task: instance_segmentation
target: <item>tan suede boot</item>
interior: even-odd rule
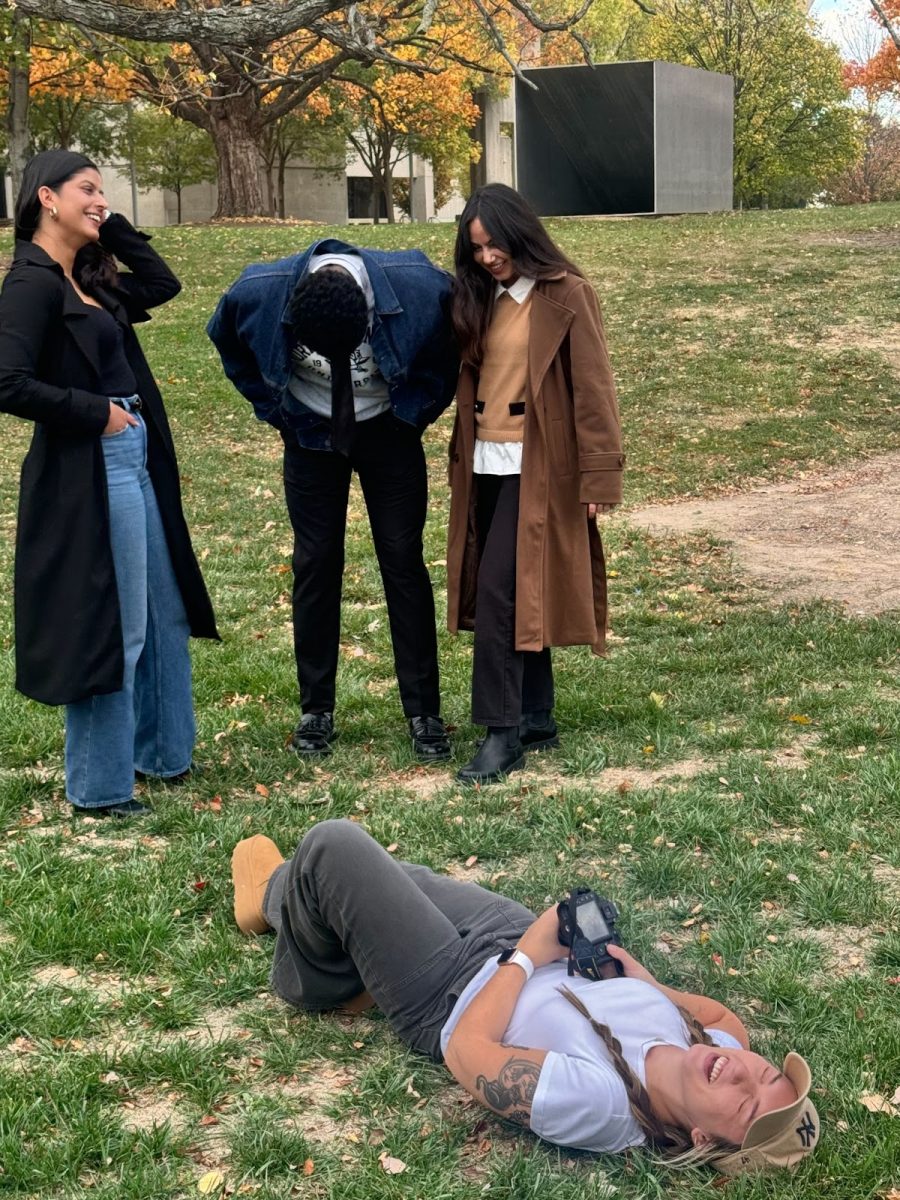
[[[246,934],[258,934],[267,931],[270,927],[263,914],[263,903],[268,882],[275,869],[285,861],[274,842],[265,836],[257,835],[238,842],[232,854],[232,875],[234,886],[234,914],[237,925]]]

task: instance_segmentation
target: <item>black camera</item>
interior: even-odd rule
[[[567,968],[569,977],[577,972],[585,978],[596,980],[603,978],[602,969],[612,963],[618,975],[624,974],[621,963],[607,953],[607,947],[610,943],[621,946],[622,942],[615,925],[619,915],[614,903],[583,886],[571,891],[569,897],[558,904],[557,911],[559,924],[558,941],[569,948]]]

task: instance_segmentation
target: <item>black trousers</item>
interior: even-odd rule
[[[294,535],[293,566],[293,613],[294,643],[302,712],[322,713],[334,710],[340,633],[340,617],[346,519],[351,474],[358,472],[385,592],[400,697],[405,715],[439,715],[440,703],[434,599],[431,582],[424,562],[422,537],[427,509],[427,470],[419,431],[387,413],[358,424],[349,458],[332,451],[305,449],[292,437],[285,437],[284,473],[285,497]]]
[[[554,702],[554,689],[550,649],[546,648],[539,652],[523,652],[515,650],[516,539],[519,507],[520,475],[499,476],[475,475],[476,489],[476,524],[479,547],[472,688],[472,719],[475,724],[497,727],[518,727],[523,713],[552,710]]]

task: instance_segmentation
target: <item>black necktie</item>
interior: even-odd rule
[[[332,377],[331,382],[332,415],[331,419],[333,448],[336,452],[349,457],[355,431],[355,409],[352,379],[351,362],[349,358],[335,357],[331,362]]]

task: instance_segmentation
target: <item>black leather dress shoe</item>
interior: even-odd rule
[[[522,768],[525,763],[524,749],[520,739],[518,726],[510,728],[488,728],[487,733],[474,758],[458,772],[456,778],[463,783],[477,784],[488,784],[496,782],[511,772]]]
[[[86,806],[72,805],[73,814],[81,817],[126,819],[136,817],[141,817],[152,813],[152,809],[136,800],[132,799],[120,803],[102,806]]]
[[[555,748],[559,746],[558,730],[555,720],[549,712],[522,713],[522,721],[519,728],[521,742],[525,751]]]
[[[331,753],[331,744],[338,735],[334,729],[333,714],[329,713],[307,713],[303,715],[290,740],[290,747],[300,755],[309,757],[324,756]]]
[[[419,761],[427,763],[445,761],[451,757],[451,749],[447,731],[442,718],[434,716],[416,716],[409,719],[408,724],[414,750]]]

